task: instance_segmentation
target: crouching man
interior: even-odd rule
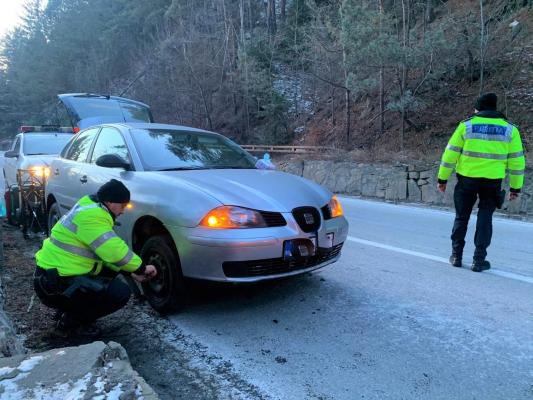
[[[55,224],[51,231],[50,237],[43,242],[43,246],[36,254],[36,269],[34,277],[34,287],[38,296],[44,304],[57,310],[57,329],[77,335],[96,336],[100,332],[94,323],[97,319],[114,312],[125,306],[131,295],[131,291],[127,283],[118,277],[118,272],[129,272],[137,282],[149,280],[158,273],[153,265],[143,265],[141,260],[113,230],[115,219],[122,214],[130,200],[130,192],[121,181],[113,179],[99,188],[97,194],[81,198],[70,211]]]

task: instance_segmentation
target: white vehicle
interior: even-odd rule
[[[49,174],[49,164],[61,151],[67,142],[72,138],[73,134],[72,128],[62,128],[55,126],[21,126],[21,132],[15,138],[10,150],[6,151],[3,169],[6,190],[18,185],[17,176],[17,170],[31,171],[36,175],[46,178]]]

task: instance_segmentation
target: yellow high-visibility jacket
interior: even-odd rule
[[[525,168],[525,158],[522,143],[518,129],[503,118],[503,114],[493,111],[482,111],[471,118],[461,122],[451,137],[443,154],[438,174],[439,183],[446,183],[454,168],[458,174],[468,177],[477,178],[504,179],[508,170],[511,191],[519,192],[523,185]]]
[[[44,269],[56,268],[60,276],[73,276],[89,274],[96,275],[100,273],[104,265],[116,271],[121,270],[132,272],[138,270],[142,263],[141,258],[131,251],[128,246],[113,230],[114,221],[111,214],[105,207],[94,201],[88,196],[83,196],[72,209],[55,224],[51,231],[50,237],[43,242],[43,246],[36,254],[36,262],[38,266]]]

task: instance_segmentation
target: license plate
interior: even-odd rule
[[[333,247],[334,235],[334,233],[327,233],[325,236],[325,240],[322,247],[329,248]]]

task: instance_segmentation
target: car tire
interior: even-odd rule
[[[176,251],[171,238],[165,235],[152,237],[146,241],[141,250],[141,257],[146,265],[153,264],[156,268],[158,273],[156,277],[149,281],[142,283],[143,292],[151,306],[160,313],[164,314],[182,309],[186,302],[186,287],[183,276],[178,255]]]
[[[54,224],[58,222],[61,217],[61,215],[58,203],[54,202],[50,207],[48,214],[47,225],[47,231],[49,237]]]

